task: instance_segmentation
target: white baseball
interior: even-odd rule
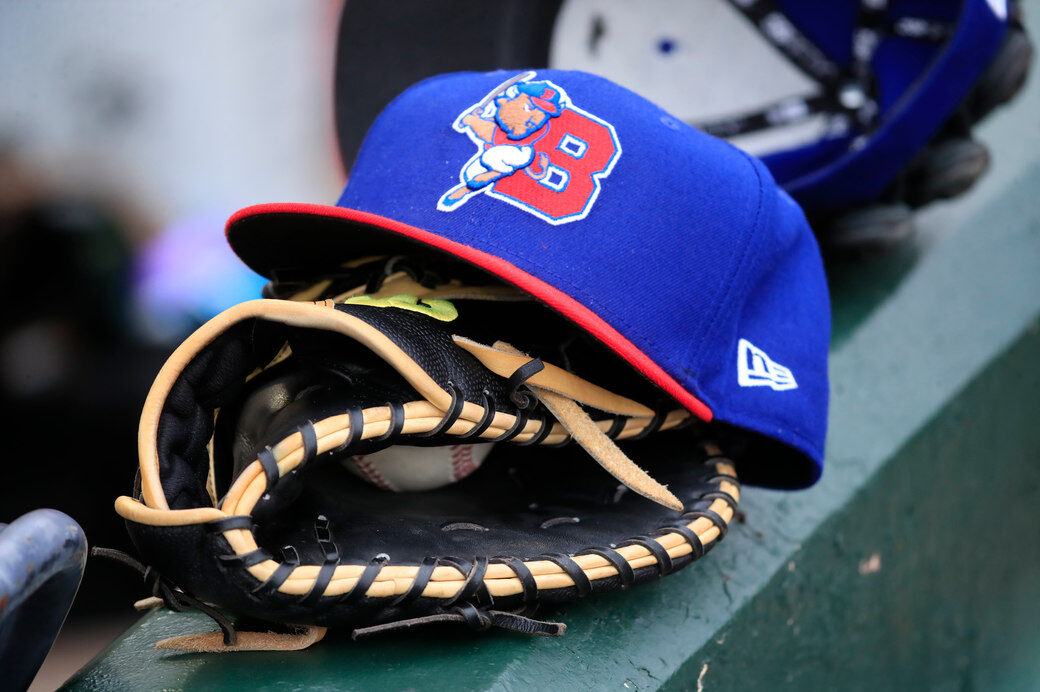
[[[481,465],[493,446],[493,443],[427,447],[395,446],[367,455],[357,455],[343,460],[343,465],[354,474],[381,489],[396,492],[415,492],[435,489],[461,480],[475,471]]]

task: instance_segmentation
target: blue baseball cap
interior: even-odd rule
[[[543,70],[523,72],[459,73],[433,77],[410,88],[392,102],[371,127],[353,167],[349,183],[335,206],[291,203],[257,205],[238,212],[227,223],[227,238],[240,258],[262,275],[330,270],[350,260],[376,254],[437,251],[460,258],[529,293],[585,329],[702,420],[738,435],[737,459],[744,481],[778,487],[803,487],[816,481],[822,469],[828,400],[827,357],[830,326],[827,288],[818,246],[802,212],[758,160],[679,121],[649,101],[605,79],[587,73]],[[526,112],[494,113],[494,98],[514,85],[536,81],[558,93],[560,112],[557,117],[527,117]]]

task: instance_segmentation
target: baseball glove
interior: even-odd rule
[[[197,650],[298,648],[317,640],[329,625],[351,628],[356,636],[436,621],[458,621],[480,630],[495,626],[538,635],[560,635],[565,625],[533,619],[535,608],[650,581],[687,565],[723,539],[740,495],[733,465],[691,420],[691,415],[595,340],[527,295],[455,269],[450,280],[429,269],[386,258],[357,263],[336,277],[298,285],[285,277],[268,288],[269,298],[242,303],[213,318],[183,343],[162,368],[144,406],[139,437],[140,471],[134,494],[115,502],[145,563],[154,594],[175,609],[198,607],[213,615],[224,631],[164,640],[162,647]],[[479,447],[482,465],[448,469],[447,482],[421,467],[444,463],[437,448]],[[425,477],[425,490],[399,493],[385,475]],[[387,449],[401,452],[415,463],[381,469],[373,462]],[[236,615],[239,627],[275,630],[267,633],[237,631],[224,614]]]

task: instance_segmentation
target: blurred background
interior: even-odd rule
[[[223,224],[231,213],[248,204],[279,200],[326,202],[335,198],[345,181],[335,150],[331,84],[338,1],[238,0],[217,3],[201,0],[162,3],[3,0],[0,4],[0,287],[5,298],[0,315],[0,395],[6,451],[0,495],[0,523],[42,506],[60,509],[81,523],[91,544],[130,550],[124,526],[112,509],[113,498],[129,491],[136,463],[136,429],[141,403],[163,360],[188,331],[229,304],[256,297],[263,282],[239,263],[223,241]],[[61,637],[34,686],[53,689],[136,618],[131,603],[147,595],[139,577],[121,566],[91,559],[78,598]]]

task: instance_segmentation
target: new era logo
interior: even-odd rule
[[[797,388],[797,383],[790,369],[774,361],[763,351],[753,345],[745,339],[740,339],[738,343],[738,384],[743,387],[768,386],[777,391],[782,391]]]

